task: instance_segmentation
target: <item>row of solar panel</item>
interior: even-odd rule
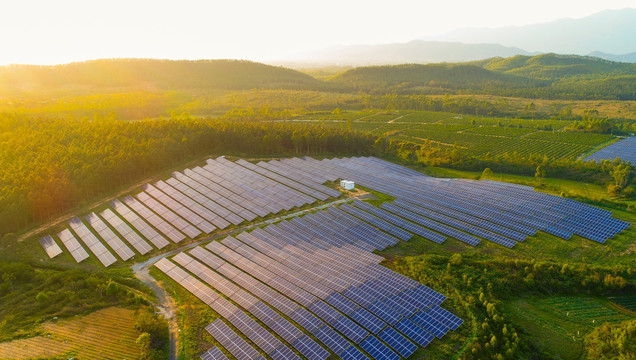
[[[134,256],[134,251],[129,248],[116,233],[117,232],[142,255],[153,249],[144,238],[160,249],[168,244],[167,238],[176,243],[188,237],[193,238],[203,233],[209,233],[218,228],[222,228],[261,216],[314,202],[315,199],[294,189],[306,190],[322,200],[332,196],[340,196],[339,192],[319,184],[312,184],[313,189],[289,179],[282,184],[224,159],[208,160],[204,168],[185,169],[185,174],[175,173],[172,179],[144,185],[142,192],[136,196],[112,201],[110,206],[126,220],[119,218],[110,208],[100,214],[113,228],[108,227],[94,212],[84,217],[94,231],[90,230],[79,218],[75,218],[69,223],[72,229],[104,266],[108,266],[118,260],[94,234],[98,234],[122,260],[126,261]],[[58,235],[76,261],[81,262],[90,256],[67,228]],[[52,236],[48,235],[39,241],[51,259],[62,252]]]
[[[195,249],[192,254],[205,259],[207,264],[220,269],[230,262],[234,264],[241,264],[242,270],[301,304],[339,331],[370,354],[379,351],[378,347],[384,346],[385,350],[393,352],[376,338],[362,340],[369,335],[368,331],[363,329],[365,326],[396,351],[404,356],[408,356],[416,347],[393,328],[380,325],[378,323],[384,323],[379,318],[355,304],[352,300],[348,300],[348,307],[342,304],[348,299],[336,292],[325,293],[321,295],[327,302],[315,298],[307,294],[303,295],[304,291],[312,291],[316,296],[320,294],[320,286],[312,287],[305,277],[299,276],[299,269],[288,267],[282,263],[273,260],[277,257],[288,265],[293,266],[292,258],[280,257],[281,250],[266,242],[270,238],[261,233],[255,235],[244,233],[236,237],[246,239],[253,247],[248,246],[233,238],[229,238],[223,241],[226,246],[216,243],[209,244],[208,249],[229,262],[224,264],[218,257],[210,261],[211,254],[202,255],[202,249]],[[341,345],[336,347],[337,342],[341,344],[343,340],[336,340],[328,341],[328,337],[324,334],[333,332],[326,324],[314,323],[318,320],[304,309],[302,317],[298,313],[302,308],[293,309],[287,306],[279,309],[282,313],[286,314],[303,326],[306,330],[312,332],[317,338],[326,337],[325,342],[330,344],[329,349],[343,355],[348,349]],[[332,264],[333,259],[343,259],[343,257],[336,256],[332,253],[327,253],[320,256],[314,253],[304,255],[302,263],[307,265],[307,261],[321,258],[331,263],[324,269],[332,271],[329,276],[325,275],[321,279],[334,279],[333,271],[346,277],[348,273],[339,269]],[[430,339],[424,343],[423,339],[427,338],[422,328],[407,321],[400,321],[400,328],[413,336],[418,344],[428,343]],[[434,330],[433,323],[441,329],[445,327],[439,325],[439,321],[427,316],[422,320],[420,315],[416,320]],[[312,270],[321,268],[319,266],[311,266],[310,271],[305,270],[305,275],[316,279],[321,277]],[[391,279],[384,284],[374,289],[390,289],[395,279]],[[428,297],[432,290],[428,289],[430,291],[418,290],[420,298]],[[285,252],[300,256],[298,251],[290,251],[290,242],[286,243]],[[358,271],[359,276],[375,273],[378,277],[377,271],[366,270],[362,272]],[[254,288],[259,289],[253,284],[248,284],[244,282],[242,286],[247,289]],[[366,299],[373,298],[372,293],[365,293],[365,295],[357,294]],[[175,261],[185,264],[182,255],[180,259],[175,256]],[[436,293],[438,301],[443,300],[443,296]],[[350,314],[354,321],[343,315],[343,313]],[[346,263],[357,262],[348,258]],[[210,281],[209,283],[216,285],[219,281]],[[397,302],[392,306],[405,306]],[[380,271],[381,274],[386,275],[386,271]],[[336,294],[340,296],[335,302]],[[259,252],[255,249],[260,249],[265,252]],[[377,304],[374,309],[381,308]],[[328,303],[332,304],[337,307],[331,307]],[[420,328],[419,334],[415,329]],[[300,242],[300,237],[295,238]],[[269,258],[266,254],[273,255]],[[354,292],[352,287],[349,292]],[[402,279],[398,283],[406,281]],[[227,295],[231,298],[233,294]],[[416,300],[410,298],[411,302]],[[270,236],[274,235],[270,232]]]
[[[600,162],[600,160],[612,160],[619,158],[624,161],[629,161],[632,165],[636,163],[636,137],[632,136],[618,141],[609,145],[609,146],[603,148],[592,154],[585,159],[587,161],[595,161]]]
[[[629,223],[612,218],[610,212],[571,200],[533,191],[530,187],[487,181],[477,181],[436,179],[411,173],[399,176],[405,173],[394,171],[396,165],[372,158],[351,158],[316,161],[311,159],[293,161],[293,165],[300,168],[309,168],[316,173],[324,174],[323,178],[344,177],[354,180],[359,184],[394,196],[399,199],[435,212],[434,216],[444,215],[515,241],[523,241],[523,235],[535,235],[537,230],[542,230],[567,239],[576,234],[602,243],[628,227]],[[495,241],[510,245],[515,243],[497,236]],[[485,236],[491,236],[479,230]]]

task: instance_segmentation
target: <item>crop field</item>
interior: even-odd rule
[[[537,346],[557,354],[564,359],[579,359],[583,352],[583,339],[595,327],[605,323],[616,323],[634,318],[606,306],[605,300],[588,297],[559,297],[519,299],[507,302],[505,306],[512,316],[512,320],[523,328],[528,334],[534,338]]]
[[[580,297],[556,297],[539,300],[536,305],[551,311],[557,316],[562,319],[582,324],[586,324],[599,325],[605,323],[615,323],[631,319],[631,317],[606,306],[599,300],[594,298]]]
[[[112,307],[97,311],[86,316],[79,318],[43,323],[39,329],[43,335],[30,338],[16,340],[0,344],[0,359],[30,359],[37,358],[58,359],[74,357],[80,359],[136,359],[138,355],[138,349],[135,342],[139,334],[134,327],[133,310]]]
[[[625,309],[629,310],[633,312],[636,312],[636,296],[631,295],[633,296],[625,295],[627,296],[622,296],[609,299],[614,303]]]
[[[534,155],[556,159],[567,158],[574,159],[596,147],[612,140],[613,136],[609,135],[561,131],[572,122],[565,120],[542,120],[495,118],[467,116],[441,112],[403,112],[370,113],[366,112],[345,112],[341,114],[325,113],[305,117],[325,125],[368,132],[378,136],[384,136],[417,143],[431,142],[443,146],[452,146],[476,156],[514,154],[523,156]]]

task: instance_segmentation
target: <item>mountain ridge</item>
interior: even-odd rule
[[[563,54],[585,55],[594,52],[599,52],[611,54],[628,54],[636,51],[636,38],[632,35],[636,33],[636,8],[627,8],[616,10],[605,10],[579,19],[565,18],[543,23],[495,28],[471,28],[459,29],[433,38],[439,41],[460,41],[466,43],[494,43],[506,46],[513,46],[536,52],[553,52]]]

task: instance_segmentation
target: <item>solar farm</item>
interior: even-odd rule
[[[598,242],[603,243],[628,227],[629,223],[612,217],[611,212],[571,200],[535,191],[530,187],[491,181],[477,181],[457,179],[441,179],[425,176],[413,170],[374,158],[351,158],[316,160],[311,158],[274,160],[255,164],[242,160],[234,162],[222,158],[208,160],[205,166],[173,173],[170,179],[143,186],[143,191],[135,195],[112,200],[106,210],[71,219],[67,228],[57,234],[57,238],[78,263],[88,258],[91,252],[105,267],[133,258],[136,252],[143,255],[154,249],[161,249],[170,244],[207,235],[231,225],[241,225],[270,215],[341,196],[340,192],[322,184],[339,179],[350,179],[357,184],[394,197],[395,201],[375,207],[358,200],[329,210],[336,211],[404,240],[414,233],[439,244],[451,237],[476,247],[484,239],[510,248],[541,231],[566,239],[576,235]],[[51,234],[39,241],[51,259],[63,252]],[[369,246],[361,245],[364,250],[372,250]]]
[[[601,149],[592,154],[585,159],[587,161],[594,161],[599,162],[602,160],[612,160],[619,158],[624,161],[628,161],[632,164],[636,164],[636,137],[628,137]]]
[[[205,328],[218,344],[201,355],[201,359],[225,359],[229,354],[238,359],[324,359],[335,356],[345,359],[406,359],[416,351],[461,326],[463,320],[442,306],[446,296],[379,264],[385,258],[374,253],[418,236],[440,245],[450,238],[478,247],[484,240],[510,249],[541,231],[566,240],[576,235],[602,244],[629,227],[629,223],[612,217],[611,212],[571,200],[535,191],[530,187],[497,182],[434,178],[392,163],[372,157],[323,159],[296,158],[254,163],[243,160],[231,161],[221,158],[207,160],[207,165],[173,173],[171,178],[142,186],[141,193],[112,200],[107,209],[70,219],[69,227],[56,234],[62,244],[78,263],[94,255],[104,267],[189,239],[201,240],[193,247],[160,259],[155,266],[211,308],[219,316]],[[341,192],[323,184],[346,178],[363,187],[391,196],[394,200],[376,206],[358,199],[347,200]],[[258,221],[270,215],[337,198],[319,209],[265,222]],[[49,257],[55,257],[64,252],[51,234],[39,241]],[[203,245],[206,238],[231,226],[238,226],[231,234]]]

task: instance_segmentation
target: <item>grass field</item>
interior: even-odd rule
[[[133,311],[121,308],[111,307],[94,312],[86,316],[67,320],[54,320],[43,323],[39,329],[42,335],[29,338],[0,343],[0,359],[32,359],[36,358],[57,359],[65,359],[73,357],[79,359],[97,359],[101,360],[110,359],[136,359],[139,353],[135,342],[140,333],[134,328]]]
[[[366,112],[343,112],[339,114],[327,113],[318,115],[310,113],[303,118],[329,126],[364,131],[379,136],[385,136],[420,143],[427,141],[442,145],[453,146],[477,156],[511,154],[515,153],[525,156],[533,154],[553,158],[576,158],[596,147],[610,142],[615,138],[609,135],[560,131],[573,122],[568,120],[535,120],[466,116],[444,112],[406,111],[395,111],[370,114]]]
[[[511,319],[533,339],[538,347],[553,354],[559,355],[563,359],[580,359],[583,353],[583,341],[586,335],[596,327],[604,323],[616,323],[635,318],[627,314],[623,313],[607,305],[607,299],[588,297],[566,297],[559,296],[546,298],[521,298],[505,302],[504,306]]]

